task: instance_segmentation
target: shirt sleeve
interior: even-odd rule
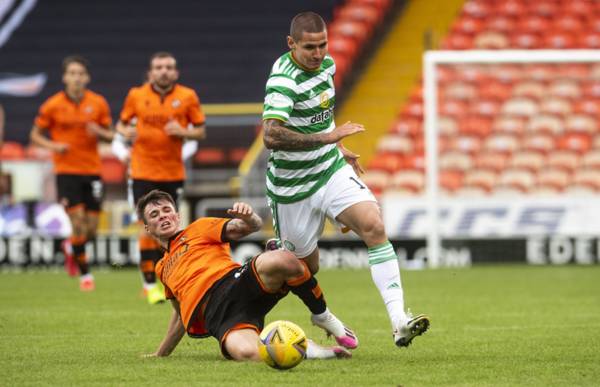
[[[296,95],[294,90],[296,85],[294,80],[285,76],[272,75],[267,82],[262,120],[271,119],[277,119],[286,122],[289,118],[294,106]]]
[[[224,229],[226,225],[231,219],[225,218],[219,218],[208,217],[204,218],[201,218],[194,222],[194,227],[201,231],[203,238],[209,242],[218,243],[228,242],[223,240],[224,236]]]
[[[101,98],[99,104],[100,110],[99,123],[101,126],[106,127],[110,126],[112,122],[111,114],[110,113],[110,108],[107,102],[104,98]]]
[[[134,89],[130,90],[125,100],[123,108],[120,114],[120,120],[127,123],[128,122],[135,116],[135,104]]]
[[[51,106],[47,100],[46,102],[42,104],[34,121],[34,125],[42,129],[49,129],[53,123],[52,110]]]
[[[201,105],[199,98],[195,92],[192,92],[192,94],[189,98],[188,117],[189,121],[194,125],[201,125],[205,123],[205,115],[202,110]]]

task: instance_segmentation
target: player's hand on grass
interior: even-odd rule
[[[361,176],[360,175],[365,173],[365,172],[361,165],[359,161],[360,155],[358,155],[344,147],[341,143],[338,143],[338,147],[342,153],[342,154],[344,158],[352,167],[357,175]]]
[[[362,124],[354,123],[349,121],[344,124],[336,127],[333,131],[329,133],[330,139],[329,143],[335,143],[341,140],[346,137],[359,133],[366,131]]]

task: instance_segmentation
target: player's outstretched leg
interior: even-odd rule
[[[311,318],[312,323],[326,331],[328,335],[333,336],[339,345],[349,349],[354,349],[358,347],[358,339],[355,333],[351,329],[347,327],[328,309],[321,290],[315,277],[311,273],[305,261],[299,260],[304,267],[304,275],[286,282],[291,291],[302,300],[312,313]],[[279,239],[275,238],[267,241],[265,246],[266,250],[270,251],[282,249],[282,245]]]
[[[308,338],[307,343],[306,359],[329,359],[336,358],[338,359],[351,358],[352,354],[345,348],[341,346],[332,346],[330,347],[322,346],[309,339]]]

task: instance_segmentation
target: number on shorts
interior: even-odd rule
[[[350,177],[350,179],[356,183],[360,188],[361,189],[365,189],[365,185],[364,187],[358,180],[353,177]]]

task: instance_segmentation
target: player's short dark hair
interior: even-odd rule
[[[160,190],[156,189],[149,192],[140,198],[136,206],[136,211],[138,219],[142,220],[145,224],[147,223],[144,214],[145,209],[149,203],[156,204],[160,201],[165,201],[170,202],[175,209],[176,205],[174,200],[170,194]]]
[[[62,70],[63,74],[65,73],[68,67],[71,63],[77,63],[84,67],[87,73],[88,72],[89,74],[90,63],[87,59],[80,55],[71,55],[64,58],[62,64]]]
[[[171,53],[166,51],[158,51],[160,52],[156,52],[153,54],[151,56],[148,63],[148,69],[151,69],[153,60],[159,58],[173,58],[176,62],[176,60],[175,56]]]
[[[326,30],[326,25],[322,17],[314,12],[309,11],[307,12],[303,12],[298,14],[292,19],[290,27],[290,35],[295,42],[300,41],[304,32],[311,33],[318,33]]]

